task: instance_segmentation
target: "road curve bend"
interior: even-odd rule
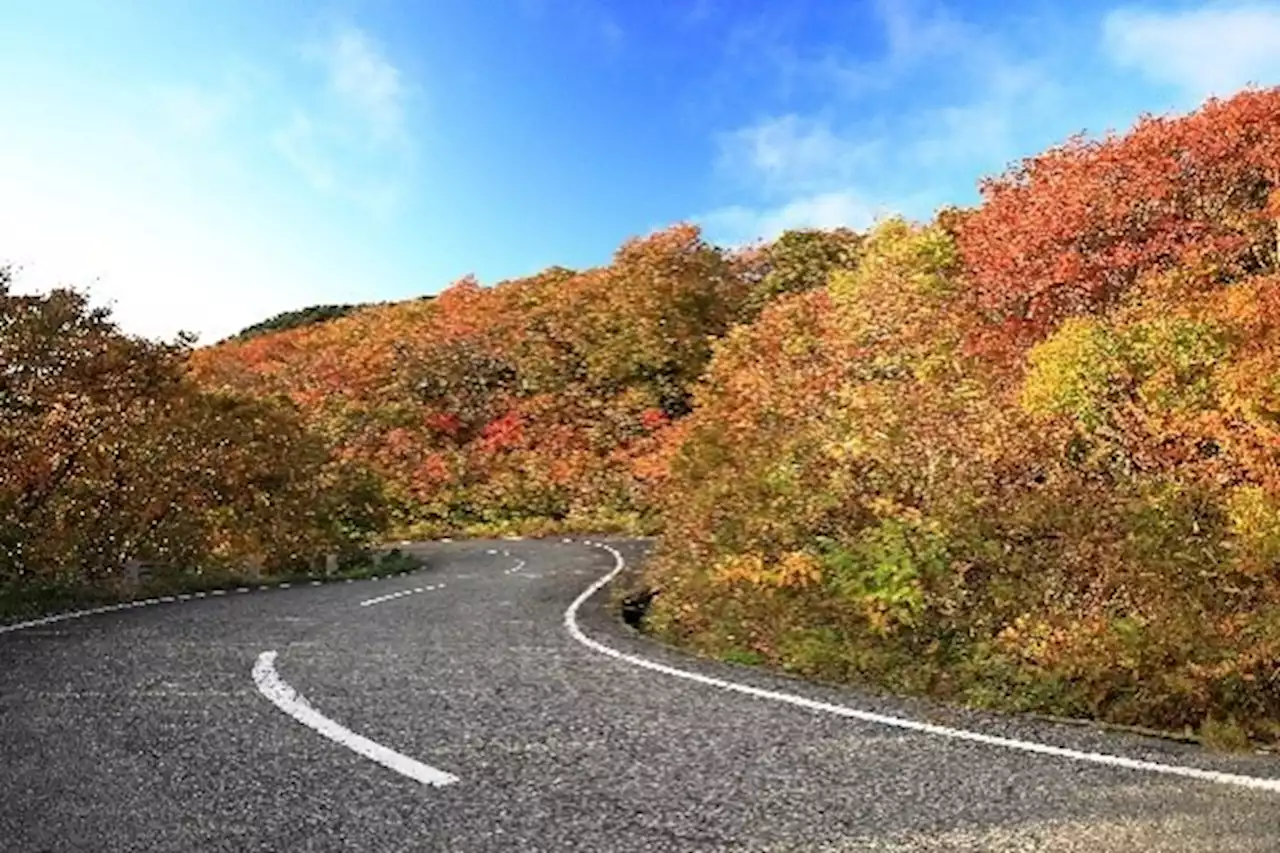
[[[813,685],[751,669],[693,659],[634,635],[606,612],[604,586],[648,547],[640,540],[431,542],[410,548],[428,561],[422,572],[382,582],[279,588],[130,607],[0,633],[0,851],[768,851],[1273,851],[1280,848],[1280,758],[1213,755],[1195,747],[955,709],[856,690]]]

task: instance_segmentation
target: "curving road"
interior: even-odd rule
[[[555,540],[423,544],[427,570],[394,580],[258,591],[133,608],[0,632],[0,850],[8,851],[806,851],[1273,851],[1280,848],[1280,757],[1214,755],[1182,745],[943,708],[859,691],[815,686],[741,667],[694,660],[635,636],[604,612],[605,593],[582,597],[624,559],[640,559],[645,543],[613,540],[605,546]]]

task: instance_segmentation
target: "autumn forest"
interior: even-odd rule
[[[984,181],[977,207],[942,209],[928,222],[887,219],[866,230],[788,231],[771,242],[725,250],[707,242],[697,227],[684,223],[622,244],[605,267],[558,269],[488,286],[466,278],[433,297],[373,306],[321,306],[271,321],[209,348],[130,337],[76,290],[17,296],[14,269],[0,275],[0,601],[47,602],[125,595],[129,561],[155,563],[176,584],[318,570],[330,553],[355,566],[372,545],[395,538],[606,533],[658,535],[657,552],[628,587],[655,592],[643,626],[657,638],[723,659],[1006,710],[1033,711],[1183,732],[1223,745],[1280,740],[1280,151],[1280,89],[1251,89],[1183,116],[1145,117],[1124,134],[1073,138]]]

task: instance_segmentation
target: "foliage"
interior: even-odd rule
[[[1211,271],[1210,281],[1226,281],[1276,270],[1280,231],[1272,200],[1280,174],[1280,138],[1272,130],[1280,120],[1280,89],[1245,91],[1227,100],[1211,99],[1199,110],[1185,117],[1143,117],[1126,136],[1091,140],[1078,136],[982,183],[983,204],[959,226],[959,245],[970,273],[976,301],[1000,321],[1001,335],[1025,343],[1048,333],[1062,318],[1106,309],[1146,274],[1190,266]]]
[[[345,304],[315,305],[304,309],[282,312],[268,319],[252,325],[231,336],[231,340],[243,341],[267,333],[281,331],[329,321],[347,315],[364,306]]]
[[[1000,706],[1201,732],[1223,745],[1280,734],[1280,342],[1280,89],[1246,91],[1182,117],[1143,118],[1128,134],[1090,141],[1078,136],[983,183],[980,206],[942,209],[928,224],[889,218],[868,231],[789,231],[772,243],[727,253],[707,243],[695,226],[680,225],[624,243],[606,266],[578,271],[560,268],[486,287],[467,277],[432,299],[380,305],[195,351],[127,338],[65,291],[37,300],[5,296],[0,321],[0,511],[1,578],[68,565],[89,577],[132,553],[287,562],[392,523],[415,534],[543,535],[577,529],[664,534],[642,583],[660,591],[646,615],[649,630],[712,655]]]
[[[1275,248],[1278,135],[1271,117],[1280,94],[1248,92],[1182,119],[1145,120],[1127,137],[1068,143],[987,184],[981,207],[943,210],[929,227],[890,219],[860,241],[856,264],[829,272],[825,287],[771,300],[751,325],[735,329],[717,346],[691,416],[669,433],[660,473],[666,535],[646,582],[663,590],[648,614],[650,629],[713,654],[755,653],[772,664],[827,678],[870,678],[900,689],[954,696],[982,704],[1091,716],[1118,722],[1236,732],[1267,738],[1280,731],[1280,693],[1266,672],[1280,650],[1279,458]]]
[[[187,342],[157,343],[121,334],[104,309],[90,309],[81,293],[60,289],[43,296],[15,296],[0,286],[0,365],[0,518],[0,582],[80,584],[118,581],[128,560],[141,559],[194,568],[245,563],[274,571],[326,551],[354,548],[386,522],[379,483],[357,465],[334,459],[322,440],[305,429],[291,407],[276,401],[201,391],[186,375]]]
[[[282,395],[296,403],[310,427],[333,440],[345,458],[366,462],[385,478],[398,503],[400,523],[422,529],[456,530],[539,524],[595,526],[613,517],[634,517],[628,526],[647,527],[643,458],[655,450],[658,435],[689,410],[691,388],[710,357],[711,340],[725,333],[740,312],[749,287],[734,265],[691,226],[677,226],[621,246],[610,265],[580,272],[555,267],[531,277],[484,287],[467,277],[433,299],[367,309],[329,323],[198,351],[192,357],[192,371],[206,387],[260,396]]]
[[[769,302],[787,294],[800,293],[824,287],[830,275],[837,270],[851,270],[856,267],[863,236],[849,229],[839,228],[831,231],[813,230],[790,230],[783,233],[772,243],[743,252],[733,259],[752,287],[743,307],[743,320],[753,320]]]

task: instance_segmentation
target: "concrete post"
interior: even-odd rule
[[[127,584],[131,589],[135,589],[140,585],[142,563],[139,559],[134,558],[126,561],[124,566],[125,578]]]

